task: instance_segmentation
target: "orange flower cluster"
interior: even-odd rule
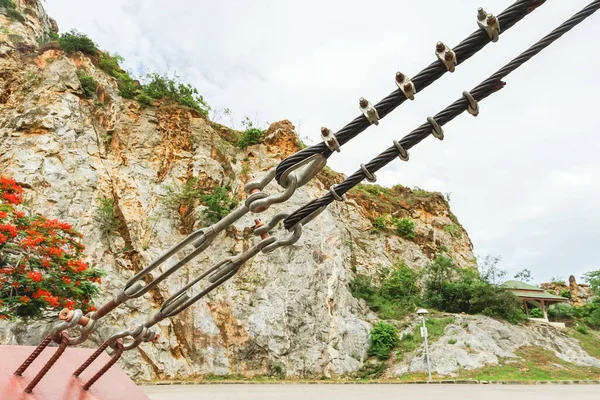
[[[84,247],[80,240],[83,236],[70,224],[35,214],[27,214],[18,208],[23,201],[24,190],[12,179],[0,177],[0,319],[20,317],[27,318],[41,316],[44,310],[63,308],[75,309],[79,308],[86,312],[95,309],[91,301],[99,289],[97,285],[101,283],[101,271],[90,267],[82,260]],[[11,252],[3,252],[3,248],[10,248]]]

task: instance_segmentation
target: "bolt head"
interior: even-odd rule
[[[366,108],[368,105],[368,101],[366,99],[362,98],[360,98],[359,103],[360,107],[362,108]]]
[[[487,14],[484,9],[480,7],[479,9],[478,7],[478,20],[482,21],[483,20],[486,18]]]
[[[325,136],[327,136],[329,133],[329,129],[325,127],[322,127],[321,130],[321,134]]]
[[[404,91],[408,92],[412,92],[413,88],[412,84],[408,83],[407,83],[403,86],[404,90]]]
[[[396,75],[396,81],[400,83],[405,80],[405,75],[400,72],[397,72]]]
[[[450,51],[446,51],[444,55],[445,60],[448,61],[452,61],[454,58],[454,54]]]
[[[490,25],[495,25],[497,21],[497,18],[493,15],[490,14],[487,18],[487,24]]]
[[[445,48],[445,46],[443,42],[437,42],[436,47],[436,51],[438,52],[442,52]]]

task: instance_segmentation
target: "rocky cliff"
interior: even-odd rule
[[[261,143],[242,150],[235,145],[240,133],[214,123],[194,110],[164,100],[147,107],[119,96],[116,80],[98,69],[96,59],[80,53],[66,54],[47,39],[57,25],[45,14],[40,1],[14,0],[23,20],[10,18],[0,9],[0,174],[15,178],[26,190],[27,205],[32,211],[67,221],[84,234],[89,262],[107,271],[98,304],[111,299],[134,274],[191,231],[206,225],[203,205],[198,202],[174,207],[169,199],[172,188],[179,188],[194,177],[206,193],[217,187],[230,188],[230,196],[243,201],[243,186],[251,173],[259,176],[299,148],[294,128],[287,120],[272,125],[263,135]],[[335,203],[305,228],[302,238],[294,245],[266,255],[260,254],[246,264],[236,277],[175,318],[160,323],[161,340],[126,353],[121,363],[134,379],[186,378],[210,373],[252,375],[284,370],[288,376],[329,376],[349,373],[360,369],[368,347],[370,326],[377,319],[361,302],[352,297],[347,285],[356,272],[369,273],[400,260],[415,268],[422,268],[442,250],[463,268],[473,264],[472,244],[441,194],[403,188],[384,189],[367,186],[353,192],[345,203]],[[247,215],[229,228],[203,254],[154,291],[123,306],[105,318],[91,341],[98,343],[133,320],[143,320],[157,309],[162,301],[208,267],[251,246],[256,240],[251,231],[256,215]],[[342,176],[327,169],[284,205],[275,206],[260,216],[266,221],[277,212],[292,211],[322,193]],[[1,343],[37,344],[47,328],[43,320],[27,326],[15,323],[0,326]],[[373,221],[385,213],[399,218],[410,217],[415,223],[415,239],[406,239],[387,226],[373,231]],[[99,214],[102,198],[111,200],[117,229],[106,233]],[[77,72],[83,72],[99,83],[91,98],[86,97]],[[274,183],[265,189],[271,194],[281,190]]]

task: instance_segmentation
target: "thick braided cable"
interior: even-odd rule
[[[504,86],[502,79],[518,68],[537,54],[594,13],[600,8],[600,0],[596,0],[560,26],[476,87],[470,93],[477,102],[486,98]],[[289,229],[309,215],[334,201],[334,195],[330,193],[307,204],[288,217],[284,222],[285,228]],[[467,109],[469,102],[465,97],[461,98],[435,116],[434,120],[441,126],[451,121]],[[427,122],[404,137],[399,143],[404,149],[408,150],[420,142],[432,133],[433,125]],[[374,173],[398,157],[398,150],[395,146],[391,146],[364,166],[370,173]],[[335,187],[336,195],[341,196],[366,178],[363,169],[359,170]]]
[[[531,12],[543,4],[546,0],[519,0],[505,10],[497,17],[501,27],[501,33],[505,32]],[[492,41],[484,30],[479,29],[454,48],[458,65],[464,62]],[[276,172],[276,180],[281,184],[281,176],[286,170],[313,155],[320,154],[327,158],[333,153],[323,142],[297,152],[284,160],[278,166]],[[440,60],[436,60],[412,79],[416,89],[419,93],[446,73],[447,69]],[[372,124],[361,114],[335,134],[339,144],[343,145],[368,128]],[[401,90],[397,89],[378,103],[375,107],[381,119],[403,103],[406,99]]]

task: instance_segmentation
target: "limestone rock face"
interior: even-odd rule
[[[525,325],[513,325],[482,316],[457,315],[454,322],[446,327],[444,335],[430,345],[430,359],[433,373],[441,375],[453,375],[462,370],[472,370],[488,365],[499,364],[501,359],[509,359],[518,358],[515,352],[519,348],[529,346],[537,346],[554,352],[556,356],[565,361],[584,366],[600,367],[600,360],[592,357],[580,347],[576,341],[555,328],[547,324],[532,323]],[[394,365],[390,371],[392,376],[400,376],[410,373],[428,372],[422,347],[411,353],[403,356],[402,360]]]
[[[261,143],[241,150],[235,146],[239,133],[212,122],[192,109],[161,101],[148,108],[119,96],[116,80],[100,70],[90,58],[80,53],[67,55],[52,45],[37,46],[58,28],[41,7],[41,0],[16,0],[17,8],[25,17],[23,24],[0,13],[0,78],[0,174],[14,178],[26,188],[25,196],[29,210],[72,223],[83,234],[89,263],[106,270],[98,305],[115,297],[133,275],[195,229],[205,226],[202,204],[172,206],[169,201],[169,188],[176,188],[195,177],[207,192],[218,186],[231,188],[231,195],[243,202],[243,186],[253,174],[260,176],[298,149],[298,138],[290,121],[275,122],[265,133]],[[160,340],[126,353],[120,363],[135,380],[187,378],[205,374],[264,374],[283,369],[288,376],[327,376],[351,373],[361,368],[369,343],[369,330],[377,318],[349,293],[348,284],[356,272],[372,273],[401,259],[415,268],[423,268],[442,250],[464,268],[473,264],[472,244],[441,195],[398,187],[385,194],[369,196],[359,190],[343,203],[336,202],[306,227],[299,242],[266,255],[261,253],[245,264],[237,275],[180,315],[159,323]],[[161,302],[212,265],[246,250],[257,242],[251,229],[257,216],[249,213],[223,232],[209,248],[156,289],[118,308],[102,320],[97,331],[84,346],[94,346],[135,320],[144,320],[159,309]],[[326,192],[331,184],[342,180],[342,175],[324,169],[316,179],[298,190],[287,203],[274,206],[259,216],[266,221],[279,212],[291,212]],[[29,323],[0,324],[0,343],[36,345],[48,331],[48,320]],[[416,238],[412,241],[395,234],[392,229],[372,233],[374,218],[383,214],[414,219]],[[107,236],[101,231],[98,211],[101,197],[114,200],[118,229]],[[82,71],[99,82],[93,98],[85,99],[77,71]],[[283,191],[274,181],[264,190],[269,194]],[[406,369],[419,369],[419,361],[411,361]],[[174,264],[174,260],[158,269],[157,274]],[[286,234],[276,228],[274,236]]]
[[[194,176],[207,191],[217,186],[229,187],[237,200],[244,200],[243,186],[252,174],[260,176],[299,148],[293,125],[287,121],[275,123],[265,132],[262,143],[240,151],[235,145],[238,133],[211,122],[193,110],[165,102],[157,102],[155,107],[143,108],[139,103],[120,98],[115,80],[96,67],[93,60],[79,53],[67,55],[53,46],[37,47],[38,40],[57,28],[37,2],[16,1],[20,12],[31,8],[23,25],[0,15],[3,54],[0,61],[0,174],[12,177],[27,188],[25,194],[30,210],[69,222],[84,234],[89,263],[106,270],[98,305],[115,297],[130,277],[193,230],[205,226],[202,215],[203,206],[196,202],[193,210],[168,206],[168,187],[179,187]],[[340,375],[358,370],[368,348],[370,327],[375,318],[347,289],[355,271],[368,272],[401,260],[421,268],[433,258],[433,249],[446,243],[450,255],[464,268],[473,260],[471,241],[461,227],[458,240],[442,229],[451,214],[441,195],[432,194],[430,198],[405,209],[416,222],[417,240],[411,241],[391,233],[372,233],[371,218],[376,211],[360,195],[332,205],[304,229],[303,237],[294,245],[266,255],[260,254],[244,265],[239,274],[179,316],[160,322],[161,340],[125,354],[121,364],[135,379],[185,378],[205,374],[267,374],[276,365],[290,376]],[[257,240],[250,231],[257,215],[247,214],[221,234],[206,251],[154,291],[119,308],[104,319],[87,346],[94,346],[135,320],[144,320],[157,310],[162,301],[211,265],[250,248]],[[327,170],[309,184],[299,189],[288,203],[274,206],[260,216],[265,222],[278,212],[291,212],[326,191],[331,183],[341,180],[342,176]],[[0,326],[1,343],[37,344],[49,328],[44,320],[27,325],[13,323]],[[99,197],[113,199],[120,229],[107,236],[102,234],[98,220]],[[83,71],[99,83],[93,99],[85,98],[76,72]],[[274,182],[264,190],[273,194],[283,190]],[[31,47],[21,48],[16,37]]]

